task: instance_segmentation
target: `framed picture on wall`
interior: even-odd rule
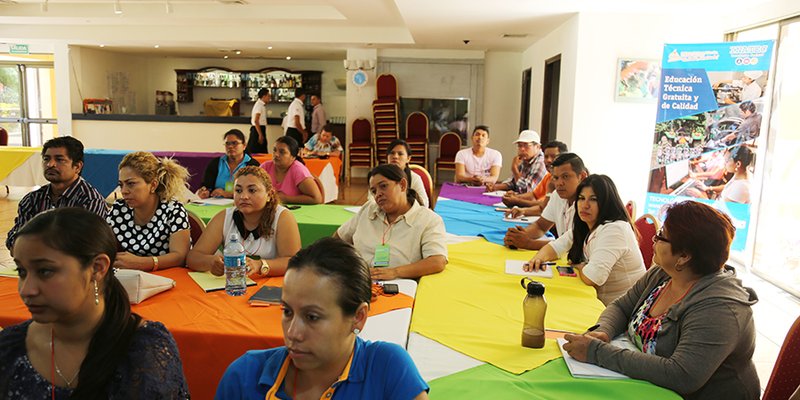
[[[619,58],[617,64],[617,75],[615,83],[615,101],[654,102],[658,97],[661,69],[660,60],[629,58]]]

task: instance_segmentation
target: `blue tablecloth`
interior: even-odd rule
[[[131,152],[127,150],[86,149],[84,149],[84,165],[81,176],[98,190],[101,195],[106,196],[112,193],[118,185],[118,167],[124,156]]]
[[[503,245],[503,239],[507,230],[517,224],[503,221],[503,213],[496,211],[494,207],[465,202],[457,200],[445,199],[438,199],[435,208],[435,212],[441,216],[444,221],[447,232],[451,234],[469,236],[481,236],[493,243]]]

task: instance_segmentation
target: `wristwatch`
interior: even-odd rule
[[[266,276],[269,274],[270,268],[269,263],[268,265],[267,261],[262,258],[261,260],[260,258],[261,264],[260,271],[260,275],[265,276]]]

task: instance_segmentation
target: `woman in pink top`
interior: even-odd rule
[[[260,165],[270,176],[273,186],[278,193],[281,202],[297,204],[320,204],[324,201],[322,194],[313,177],[305,165],[299,155],[300,148],[296,140],[286,135],[277,139],[273,149],[273,159]]]

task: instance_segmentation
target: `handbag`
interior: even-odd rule
[[[128,294],[129,300],[131,304],[137,304],[157,294],[175,287],[176,283],[173,279],[137,270],[125,269],[116,269],[114,275],[120,282]]]

